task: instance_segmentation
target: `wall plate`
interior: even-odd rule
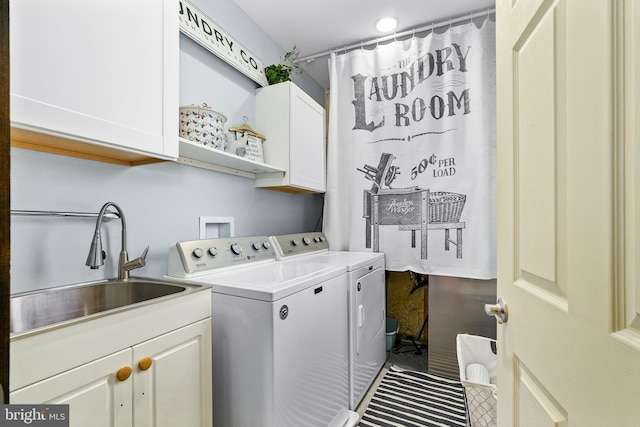
[[[205,239],[227,237],[232,237],[235,235],[234,226],[234,217],[223,217],[201,216],[199,218],[199,239]]]

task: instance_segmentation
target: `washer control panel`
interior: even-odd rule
[[[303,233],[273,236],[271,238],[277,254],[280,257],[286,257],[326,250],[329,248],[329,244],[326,238],[322,232],[310,232],[306,233]]]
[[[210,272],[217,269],[262,261],[275,260],[276,256],[274,249],[267,236],[254,236],[252,237],[239,237],[207,239],[177,242],[169,251],[169,276],[183,278],[195,273]]]

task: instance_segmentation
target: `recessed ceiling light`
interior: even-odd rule
[[[386,33],[394,30],[398,25],[398,19],[394,17],[386,17],[379,19],[376,23],[376,28],[379,32]]]

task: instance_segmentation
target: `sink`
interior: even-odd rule
[[[77,284],[12,295],[10,299],[10,334],[17,334],[29,331],[111,312],[117,310],[131,308],[145,302],[159,298],[168,297],[176,297],[190,291],[202,289],[201,285],[189,283],[176,283],[159,279],[131,278],[127,280],[107,280]]]

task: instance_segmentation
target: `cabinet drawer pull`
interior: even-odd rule
[[[116,376],[119,381],[124,381],[129,378],[132,372],[132,368],[128,366],[124,366],[126,367],[121,368],[117,371]]]
[[[152,360],[150,357],[146,357],[139,360],[141,361],[138,362],[138,366],[141,371],[143,371],[149,369],[152,364]]]

